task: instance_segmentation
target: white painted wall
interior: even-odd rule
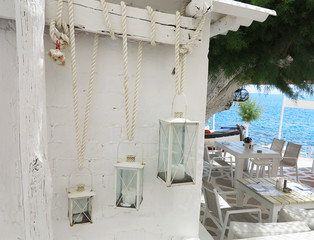
[[[90,167],[94,174],[94,187],[96,194],[94,201],[94,223],[70,227],[67,218],[67,198],[65,189],[67,185],[67,177],[70,172],[77,167],[76,157],[73,112],[70,62],[68,61],[65,67],[58,66],[47,57],[46,65],[48,128],[49,148],[48,152],[52,174],[54,191],[53,208],[53,223],[55,239],[91,239],[95,240],[106,239],[128,240],[133,239],[169,239],[173,236],[178,237],[198,237],[201,186],[203,131],[204,127],[207,77],[207,69],[208,37],[204,38],[203,44],[197,48],[187,57],[185,91],[188,104],[188,118],[201,121],[198,139],[197,185],[180,186],[168,188],[156,178],[157,172],[158,146],[158,119],[170,118],[171,106],[175,91],[174,77],[171,73],[174,66],[174,46],[161,45],[154,47],[145,42],[143,56],[142,77],[138,107],[138,118],[135,139],[143,143],[145,167],[144,172],[144,199],[139,211],[114,208],[114,169],[112,164],[116,161],[117,146],[121,140],[125,139],[125,131],[122,56],[122,40],[118,39],[114,41],[107,37],[101,37],[100,43],[98,63],[96,71],[94,99],[90,115],[90,125],[86,153],[86,166]],[[79,90],[81,113],[84,107],[86,97],[93,36],[85,33],[77,34],[76,43]],[[137,43],[129,41],[129,61],[130,83],[134,83],[137,48]],[[55,47],[47,36],[46,41],[46,51]],[[204,36],[209,36],[207,23]],[[70,59],[69,51],[66,58]]]
[[[116,160],[117,144],[125,138],[125,130],[122,63],[122,39],[114,41],[107,37],[101,37],[100,44],[93,105],[91,111],[86,156],[86,166],[90,167],[94,174],[94,187],[96,194],[94,201],[94,223],[70,227],[67,217],[67,177],[71,171],[77,167],[75,144],[70,61],[70,53],[66,51],[68,61],[65,67],[58,66],[46,55],[47,106],[49,147],[48,152],[54,190],[53,194],[52,209],[54,239],[79,240],[91,239],[95,240],[112,239],[120,240],[141,239],[155,240],[198,236],[203,144],[203,134],[206,98],[208,38],[203,38],[203,44],[197,47],[187,58],[185,92],[188,104],[188,119],[200,121],[198,144],[197,180],[195,185],[180,186],[169,188],[156,178],[158,151],[158,120],[170,117],[171,105],[175,90],[174,76],[170,74],[174,66],[174,46],[164,45],[153,47],[145,42],[144,46],[142,79],[140,89],[137,127],[135,139],[143,143],[146,166],[144,170],[144,199],[139,211],[114,208],[114,191],[113,164]],[[9,28],[6,21],[0,24],[0,34],[1,54],[0,67],[1,80],[0,84],[1,134],[0,202],[0,228],[2,236],[6,236],[6,240],[24,239],[23,216],[19,159],[19,150],[18,76],[17,72],[15,31]],[[80,106],[84,108],[89,72],[89,67],[93,35],[80,32],[77,36],[77,53]],[[129,43],[129,59],[130,83],[134,83],[137,45],[134,41]],[[55,47],[47,35],[45,39],[45,51]],[[209,36],[207,22],[203,36]]]
[[[18,80],[18,72],[16,52],[15,21],[0,20],[0,79],[0,110],[1,114],[0,121],[0,200],[0,228],[1,236],[8,240],[19,239],[24,239],[24,227],[23,218],[21,176],[19,147],[19,125]]]

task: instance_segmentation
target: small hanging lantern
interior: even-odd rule
[[[158,172],[157,177],[163,181],[169,187],[173,185],[187,184],[191,184],[195,183],[195,170],[197,155],[197,137],[199,122],[195,121],[191,121],[185,118],[184,117],[184,112],[180,111],[181,112],[173,112],[174,118],[167,120],[159,120],[159,145],[158,168]],[[186,110],[186,104],[185,106],[185,112]]]
[[[242,88],[237,89],[234,93],[234,96],[233,101],[236,102],[244,102],[249,99],[249,93],[246,89],[242,87]]]
[[[70,222],[70,226],[73,226],[75,224],[89,223],[93,223],[92,218],[92,202],[94,195],[95,197],[95,193],[93,190],[93,184],[92,175],[90,171],[88,169],[89,173],[87,174],[82,173],[76,174],[76,177],[89,176],[90,176],[91,179],[90,186],[84,186],[86,185],[81,183],[76,186],[77,187],[72,187],[71,184],[71,177],[73,176],[74,172],[72,172],[70,176],[69,175],[67,194],[68,192],[68,215]]]
[[[140,144],[132,141],[127,141],[119,144],[118,151],[118,162],[114,164],[115,170],[115,197],[116,207],[133,208],[138,210],[143,199],[143,177],[144,163],[141,161],[142,157],[142,149]]]

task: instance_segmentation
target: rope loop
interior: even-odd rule
[[[70,35],[70,31],[68,26],[64,20],[62,19],[60,20],[61,24],[62,25],[58,26],[57,21],[58,20],[54,19],[50,22],[50,36],[52,40],[52,41],[56,43],[58,41],[60,45],[60,49],[61,47],[62,49],[68,46],[69,46],[70,42],[69,35]]]

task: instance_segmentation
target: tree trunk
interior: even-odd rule
[[[206,118],[205,121],[207,121],[213,114],[226,110],[230,109],[233,103],[233,99],[235,90],[237,90],[241,85],[240,83],[234,80],[235,75],[229,78],[226,78],[223,71],[221,71],[221,72],[215,75],[210,74],[208,79],[207,94]]]
[[[20,153],[23,199],[24,218],[25,240],[52,240],[52,234],[50,204],[52,196],[51,179],[47,157],[46,112],[46,95],[44,63],[44,50],[43,37],[45,20],[44,16],[45,0],[15,0],[16,18],[16,28],[17,50],[19,69],[19,99],[20,121]]]
[[[246,122],[246,126],[245,129],[246,133],[246,137],[248,137],[249,127],[249,122]]]

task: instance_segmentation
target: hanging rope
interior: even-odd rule
[[[90,75],[89,83],[87,100],[86,104],[84,121],[82,139],[80,134],[79,113],[78,101],[77,80],[76,58],[75,41],[74,18],[73,0],[68,0],[69,14],[70,36],[71,63],[72,71],[72,80],[73,96],[74,114],[76,141],[78,160],[78,167],[81,171],[84,167],[84,160],[86,145],[86,141],[87,131],[89,116],[91,102],[93,89],[94,80],[98,46],[98,34],[95,34],[93,48],[92,61]]]
[[[184,89],[185,64],[186,60],[186,55],[191,53],[192,49],[192,45],[193,46],[201,31],[206,20],[206,18],[207,14],[204,14],[201,19],[199,23],[190,40],[185,44],[181,44],[181,14],[177,10],[176,15],[176,25],[175,46],[175,76],[176,94],[179,95],[183,93]]]
[[[138,94],[138,90],[139,86],[141,73],[142,53],[143,44],[142,41],[139,42],[138,51],[137,67],[136,78],[135,88],[134,93],[134,97],[132,117],[132,122],[130,122],[130,115],[129,98],[128,79],[129,81],[128,72],[128,56],[127,33],[127,21],[126,6],[124,2],[121,2],[122,21],[123,55],[123,67],[124,83],[123,83],[125,95],[124,97],[125,101],[126,123],[127,135],[127,139],[131,142],[134,138],[135,130],[135,126],[137,111]]]
[[[64,53],[61,52],[61,48],[62,49],[68,46],[70,41],[69,38],[69,29],[66,23],[62,18],[62,10],[63,2],[62,0],[58,0],[57,15],[56,19],[51,20],[50,25],[50,36],[52,40],[56,45],[56,49],[51,49],[48,53],[51,58],[56,62],[61,65],[65,65],[65,57]]]
[[[103,13],[106,25],[107,25],[111,38],[114,40],[116,39],[113,28],[112,27],[111,20],[110,22],[109,16],[109,12],[107,6],[107,4],[105,0],[100,0],[102,4],[103,8]]]
[[[150,34],[151,40],[151,44],[152,46],[156,46],[156,41],[155,43],[156,35],[156,29],[155,24],[156,26],[155,15],[153,9],[149,6],[146,7],[146,8],[148,12],[150,19],[150,24],[151,22],[150,26],[151,32],[150,30],[151,36]]]

